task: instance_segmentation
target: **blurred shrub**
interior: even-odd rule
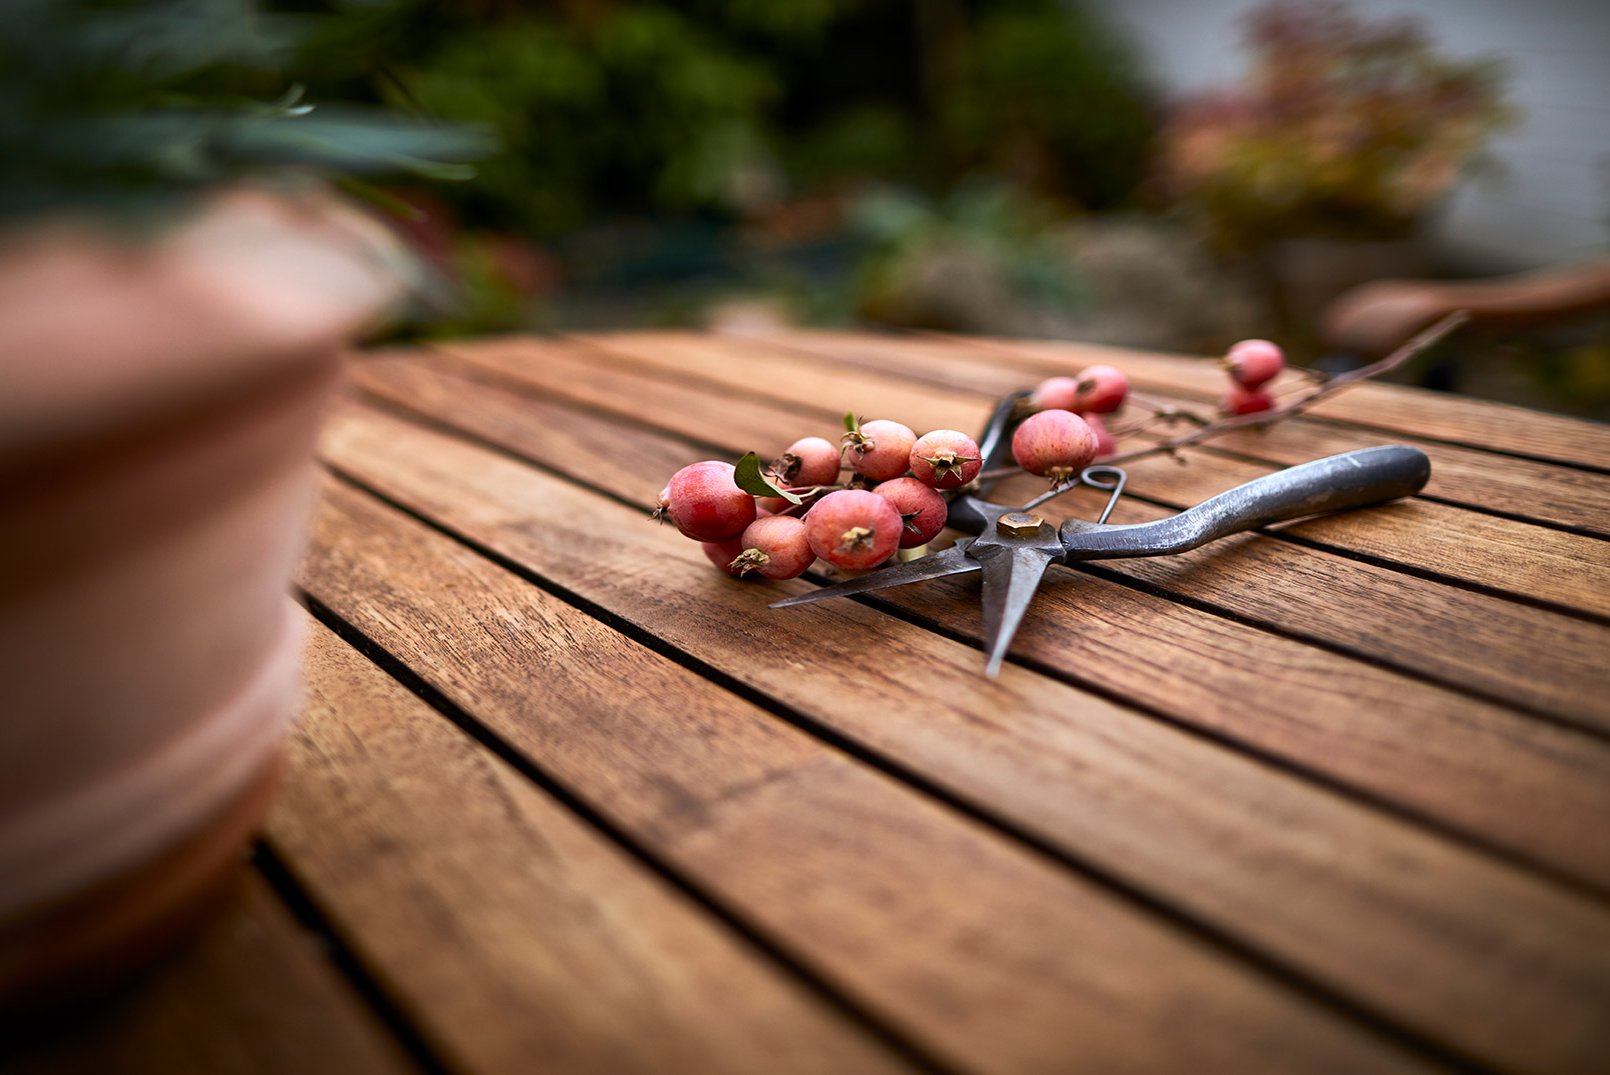
[[[1501,67],[1492,60],[1457,61],[1438,53],[1417,22],[1401,19],[1367,21],[1353,15],[1343,2],[1275,2],[1248,15],[1245,41],[1253,56],[1253,65],[1242,87],[1191,101],[1175,115],[1166,132],[1166,172],[1174,192],[1203,213],[1222,242],[1243,246],[1290,233],[1382,238],[1401,237],[1448,194],[1494,132],[1514,118],[1504,102]]]
[[[591,22],[522,15],[508,20],[463,25],[418,61],[397,65],[411,96],[433,113],[485,123],[499,134],[507,148],[461,196],[477,215],[532,234],[551,235],[576,227],[604,205],[619,211],[655,209],[679,211],[730,203],[741,195],[736,183],[761,152],[764,110],[780,92],[767,68],[703,29],[696,19],[667,7],[624,5]]]
[[[942,193],[967,175],[985,172],[1075,206],[1104,207],[1126,202],[1146,167],[1155,122],[1128,55],[1103,27],[1072,4],[1049,0],[966,0],[914,5],[902,0],[581,0],[528,4],[484,0],[449,6],[418,1],[332,0],[350,31],[329,37],[316,65],[325,72],[370,70],[379,97],[439,116],[482,123],[498,133],[507,151],[452,197],[468,222],[552,238],[606,215],[715,213],[737,217],[824,186],[893,180]]]

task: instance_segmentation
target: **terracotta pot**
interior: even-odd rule
[[[102,971],[114,953],[145,954],[183,918],[237,855],[264,808],[282,737],[298,703],[299,623],[287,595],[311,502],[314,442],[324,404],[337,380],[341,346],[395,297],[395,262],[377,229],[328,202],[292,203],[253,191],[219,199],[159,242],[135,246],[81,229],[37,229],[0,249],[0,997]]]

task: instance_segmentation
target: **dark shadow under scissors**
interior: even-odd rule
[[[1106,525],[1126,478],[1119,468],[1094,466],[1082,474],[1082,482],[1113,493],[1098,522],[1070,519],[1056,527],[1032,512],[1034,507],[1074,484],[1018,508],[992,503],[969,491],[950,501],[948,526],[978,536],[961,539],[951,548],[774,603],[773,608],[789,607],[972,571],[981,571],[986,673],[995,676],[1046,569],[1053,563],[1178,554],[1226,536],[1293,519],[1378,504],[1418,493],[1430,477],[1430,461],[1418,448],[1398,445],[1361,449],[1294,466],[1245,483],[1168,518],[1140,524]],[[1003,398],[989,421],[980,444],[984,472],[1008,462],[1011,425],[1025,392]]]

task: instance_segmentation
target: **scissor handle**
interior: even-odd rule
[[[1430,461],[1421,450],[1408,446],[1396,445],[1362,449],[1323,458],[1269,474],[1224,492],[1174,516],[1149,523],[1093,528],[1089,524],[1072,519],[1060,529],[1068,561],[1164,555],[1186,552],[1218,538],[1301,517],[1373,505],[1417,493],[1430,477]]]

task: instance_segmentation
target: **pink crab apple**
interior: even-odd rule
[[[828,494],[813,506],[805,517],[806,534],[811,550],[819,557],[840,568],[862,570],[874,567],[890,557],[898,547],[903,526],[899,510],[887,499],[869,490],[840,490]]]
[[[1104,365],[1097,365],[1086,368],[1078,375],[1073,406],[1066,409],[1082,412],[1099,413],[1110,413],[1119,409],[1126,399],[1129,389],[1127,378],[1119,369]]]
[[[840,468],[840,448],[822,437],[805,437],[794,442],[771,464],[771,472],[783,485],[792,488],[831,484],[837,481]]]
[[[1285,361],[1282,349],[1271,341],[1260,339],[1247,339],[1234,344],[1228,351],[1221,363],[1238,385],[1248,389],[1256,389],[1270,381],[1284,369]]]
[[[1076,377],[1056,376],[1047,379],[1036,385],[1028,398],[1028,405],[1035,411],[1050,409],[1074,410],[1079,381]]]
[[[1117,449],[1116,439],[1100,415],[1092,413],[1084,416],[1085,420],[1096,440],[1096,458],[1106,457],[1115,454]]]
[[[1220,404],[1221,412],[1238,416],[1253,414],[1274,409],[1274,398],[1262,387],[1247,387],[1237,383],[1232,383]]]
[[[793,579],[804,573],[816,559],[808,540],[804,521],[794,517],[774,515],[755,519],[738,540],[741,550],[730,563],[731,570],[741,575],[755,572],[769,579]]]
[[[669,516],[683,535],[702,542],[718,542],[738,537],[756,516],[755,498],[737,486],[734,479],[735,467],[725,462],[710,460],[690,464],[673,475],[665,490]]]
[[[744,573],[734,567],[734,561],[744,553],[744,546],[738,538],[723,541],[701,543],[701,548],[707,557],[717,568],[734,577],[742,577]]]
[[[913,477],[925,484],[938,489],[954,489],[966,484],[979,473],[981,462],[979,447],[972,437],[955,430],[942,429],[929,432],[917,440],[910,449],[909,464]]]
[[[881,483],[873,490],[875,494],[888,500],[900,515],[903,523],[899,544],[899,548],[912,548],[925,544],[942,530],[948,518],[948,503],[935,489],[912,477],[902,477]]]
[[[859,424],[856,432],[846,434],[843,439],[849,451],[849,461],[856,472],[873,481],[881,481],[901,476],[908,469],[910,452],[917,438],[913,430],[903,424],[889,420],[880,419]]]
[[[1046,477],[1055,485],[1063,484],[1078,475],[1093,459],[1098,449],[1097,437],[1086,420],[1078,415],[1064,410],[1049,410],[1032,415],[1023,421],[1013,433],[1012,453],[1018,464],[1029,473]]]

